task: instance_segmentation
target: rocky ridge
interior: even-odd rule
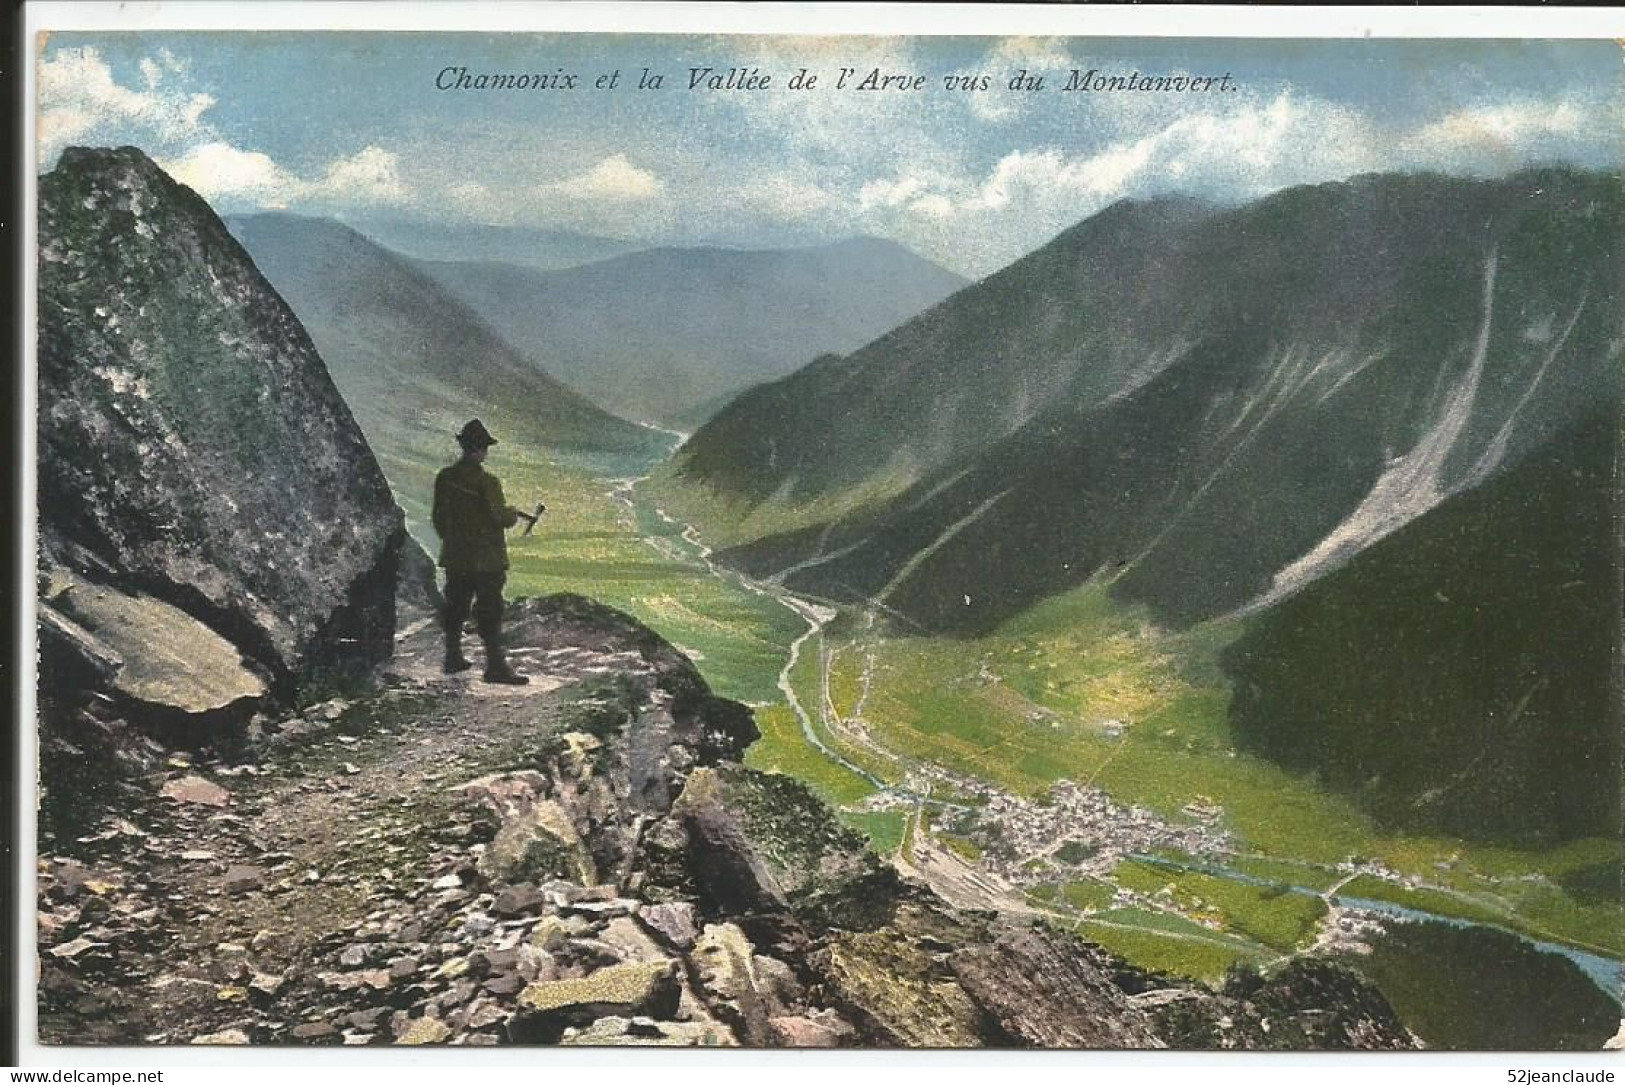
[[[537,682],[517,693],[435,673],[436,631],[424,620],[404,631],[374,693],[255,723],[250,756],[173,755],[128,783],[121,805],[76,837],[56,836],[41,844],[41,1023],[47,1041],[227,1044],[500,1044],[745,1046],[1407,1048],[1415,1044],[1376,991],[1335,963],[1306,957],[1267,977],[1239,976],[1219,993],[1135,969],[1087,942],[1027,920],[956,910],[885,864],[798,782],[745,768],[737,759],[757,733],[744,707],[712,696],[688,659],[630,618],[579,597],[557,596],[516,606],[513,643]]]

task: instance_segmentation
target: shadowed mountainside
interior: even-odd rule
[[[903,630],[980,636],[1042,599],[1093,581],[1172,627],[1246,616],[1251,632],[1229,654],[1237,743],[1354,796],[1387,826],[1527,844],[1618,832],[1619,761],[1610,649],[1618,640],[1617,539],[1611,518],[1621,386],[1621,203],[1619,178],[1553,168],[1484,183],[1431,176],[1379,176],[1286,191],[1233,211],[1173,214],[1156,204],[1114,208],[849,359],[829,361],[739,399],[684,447],[666,493],[727,516],[830,500],[898,470],[920,478],[887,500],[721,552],[722,560],[814,596],[881,609]],[[982,335],[1027,345],[1016,370],[1091,342],[1082,375],[1013,432],[977,443],[954,423],[971,409],[960,397],[991,380],[976,354],[925,351],[935,327],[981,305]],[[1058,282],[1079,294],[1079,323],[1037,349],[1026,310]],[[1081,286],[1126,270],[1139,294],[1095,315]],[[943,445],[917,444],[914,417],[940,405]],[[882,387],[899,397],[895,417],[851,419],[882,401]],[[1153,274],[1135,261],[1178,248]],[[828,407],[845,393],[854,407],[845,415]],[[987,418],[1006,417],[984,391]]]
[[[1620,737],[1613,690],[1613,651],[1621,616],[1616,460],[1620,421],[1617,407],[1605,407],[1482,487],[1455,497],[1255,619],[1222,660],[1237,684],[1231,712],[1238,745],[1300,771],[1311,771],[1396,826],[1535,844],[1582,835],[1609,836],[1620,826]]]
[[[1144,204],[1120,203],[1066,232],[1052,243],[846,356],[827,356],[784,379],[746,392],[697,433],[682,451],[684,476],[752,503],[780,493],[790,502],[814,499],[883,476],[921,479],[956,459],[976,453],[1030,421],[1059,399],[1102,400],[1140,382],[1177,357],[1179,348],[1201,323],[1201,293],[1188,289],[1167,291],[1178,304],[1165,309],[1143,290],[1146,281],[1185,265],[1186,233],[1208,211],[1190,201],[1162,200]],[[1142,317],[1163,332],[1174,353],[1133,352],[1133,335]]]
[[[1119,205],[847,359],[830,360],[737,399],[680,451],[674,488],[738,510],[784,506],[917,478],[888,501],[795,534],[760,539],[725,556],[758,573],[791,569],[790,586],[836,599],[877,600],[925,629],[980,633],[1041,598],[1103,576],[1120,598],[1148,604],[1160,620],[1177,626],[1280,599],[1459,492],[1483,483],[1561,430],[1599,397],[1617,398],[1621,316],[1618,178],[1551,169],[1486,183],[1427,176],[1381,176],[1286,191],[1235,211],[1201,213],[1185,205]],[[1030,395],[1032,371],[1054,378]]]

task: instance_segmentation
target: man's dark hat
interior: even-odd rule
[[[458,442],[465,448],[484,448],[498,443],[478,418],[467,423],[457,435]]]

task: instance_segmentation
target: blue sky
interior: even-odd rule
[[[891,238],[965,275],[984,276],[1117,199],[1178,191],[1226,201],[1373,170],[1428,169],[1485,177],[1546,161],[1621,168],[1621,48],[1612,42],[1330,41],[1050,38],[838,38],[446,33],[332,34],[265,32],[56,33],[40,53],[40,167],[67,144],[137,144],[223,212],[283,209],[361,222],[370,216],[568,229],[652,244],[800,245],[864,234]],[[1111,73],[1230,75],[1240,89],[1230,94],[1059,93],[1072,67]],[[439,91],[437,73],[455,65],[474,73],[575,72],[585,85],[576,91]],[[689,67],[758,67],[775,85],[759,92],[689,92]],[[927,75],[923,91],[865,93],[830,89],[839,67]],[[970,93],[943,89],[943,75],[986,72],[993,89]],[[1018,68],[1046,78],[1038,94],[1003,89]],[[801,66],[821,76],[820,89],[791,92],[784,83]],[[662,90],[639,92],[632,87],[643,67],[666,75]],[[619,68],[616,91],[591,90],[593,80]]]

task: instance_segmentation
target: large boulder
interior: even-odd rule
[[[1220,993],[1191,988],[1146,993],[1135,1000],[1148,1007],[1167,1046],[1200,1049],[1289,1050],[1411,1050],[1421,1046],[1377,989],[1341,963],[1323,958],[1296,958],[1269,976],[1233,975]]]
[[[38,604],[38,627],[45,632],[46,655],[80,662],[79,674],[150,715],[166,715],[172,719],[212,719],[246,711],[267,692],[266,682],[249,667],[238,650],[216,631],[180,609],[140,592],[127,593],[109,585],[93,583],[59,567],[50,578],[50,595]]]
[[[39,185],[39,511],[43,548],[53,561],[114,591],[104,598],[125,612],[131,597],[166,631],[179,626],[144,600],[179,610],[229,644],[273,687],[286,687],[319,671],[365,666],[389,655],[394,630],[396,565],[404,536],[403,520],[373,456],[301,325],[205,202],[135,149],[68,148]]]
[[[979,922],[933,902],[899,908],[892,923],[867,932],[834,931],[808,959],[832,1002],[859,1027],[866,1045],[941,1048],[979,1047],[1007,1042],[996,1018],[976,1002],[955,974],[950,963],[953,951],[983,941],[987,935]]]
[[[1035,924],[998,931],[993,938],[951,954],[948,964],[961,987],[996,1020],[1013,1043],[1040,1048],[1164,1048],[1147,1014],[1136,1007],[1114,981],[1114,963],[1099,948]]]
[[[803,1008],[802,990],[789,964],[760,954],[737,925],[727,923],[708,925],[688,953],[693,975],[713,1012],[729,1024],[748,1046],[784,1046],[772,1023]]]
[[[659,1015],[668,1017],[676,1013],[680,992],[674,961],[611,965],[597,970],[584,977],[544,981],[531,984],[520,993],[516,1010],[506,1026],[511,1040],[521,1043],[556,1043],[567,1027],[584,1027],[605,1016]]]
[[[695,771],[672,809],[672,819],[685,833],[690,873],[703,901],[718,914],[789,912],[816,925],[868,930],[885,922],[905,890],[894,868],[881,862],[862,837],[844,825],[800,781],[731,763]]]

